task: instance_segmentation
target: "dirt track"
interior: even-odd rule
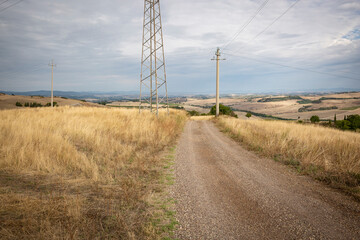
[[[175,168],[176,181],[171,193],[176,200],[176,216],[179,223],[175,238],[183,239],[360,239],[360,204],[341,193],[327,187],[305,176],[301,176],[287,167],[268,159],[259,158],[254,154],[244,149],[240,145],[224,135],[210,121],[189,121],[178,145]]]

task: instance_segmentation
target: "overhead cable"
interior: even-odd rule
[[[232,39],[221,48],[224,49],[225,49],[239,36],[245,29],[253,20],[258,14],[267,4],[269,1],[270,0],[265,0],[260,6],[257,10],[239,30],[239,31],[235,33]]]
[[[275,23],[290,11],[300,0],[296,0],[288,9],[279,16],[264,29],[254,37],[251,41],[255,40],[258,37],[266,31]]]
[[[14,3],[0,10],[0,13],[4,12],[6,10],[22,2],[23,1],[25,0],[21,0],[19,1]]]

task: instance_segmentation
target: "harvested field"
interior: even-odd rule
[[[313,95],[297,96],[299,99],[292,99],[286,96],[256,96],[252,97],[246,96],[241,96],[237,98],[221,98],[220,103],[231,107],[235,111],[251,111],[256,113],[269,115],[286,119],[296,119],[308,120],[311,116],[316,115],[325,120],[332,119],[336,113],[338,119],[342,119],[345,116],[356,114],[360,114],[360,93],[355,92],[353,93],[346,93],[322,95]],[[189,98],[187,102],[183,105],[186,110],[195,110],[202,113],[208,113],[210,108],[215,104],[215,99],[199,99]],[[299,111],[299,109],[304,108],[305,106],[307,111]],[[296,96],[291,96],[295,98]]]

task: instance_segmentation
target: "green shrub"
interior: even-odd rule
[[[247,118],[249,118],[253,115],[249,112],[247,112],[246,115]]]
[[[319,116],[315,115],[311,117],[310,120],[313,124],[314,123],[321,121],[320,120]]]
[[[37,107],[42,107],[42,104],[41,103],[33,102],[34,103],[30,103],[30,107],[34,108]]]
[[[106,101],[103,100],[96,103],[103,105],[106,105],[110,102]]]
[[[25,108],[26,107],[29,107],[30,106],[29,102],[28,102],[24,103]]]
[[[234,117],[238,117],[233,111],[231,108],[222,104],[219,104],[219,114],[222,115],[228,115]],[[209,115],[216,115],[216,105],[214,105],[211,109],[209,113]]]
[[[20,102],[16,102],[16,106],[18,107],[22,107],[23,106]]]
[[[200,116],[200,113],[194,110],[190,111],[188,111],[188,114],[191,116]]]
[[[48,103],[44,106],[49,107],[51,106],[51,105],[50,101],[49,103]],[[56,107],[54,106],[58,106],[57,102],[53,102],[53,106]]]

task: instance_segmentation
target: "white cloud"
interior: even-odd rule
[[[136,90],[137,83],[130,85],[127,79],[138,79],[140,67],[143,1],[116,0],[58,1],[28,0],[0,14],[0,89],[15,89],[19,85],[32,90],[40,87],[24,80],[24,73],[39,63],[46,63],[53,57],[59,64],[57,72],[63,71],[61,87],[66,88],[67,81],[70,89],[74,87],[71,83],[74,78],[81,79],[75,90],[97,90],[87,82],[95,81],[90,74],[109,76],[115,77],[103,78],[107,87],[112,83],[122,89]],[[308,1],[302,0],[284,16],[254,41],[251,40],[286,10],[295,1],[285,0],[270,0],[268,4],[228,48],[227,52],[290,65],[318,68],[330,72],[343,67],[354,73],[359,73],[360,57],[359,35],[360,17],[360,3],[355,0],[316,0]],[[161,1],[166,54],[168,65],[169,89],[173,86],[179,89],[187,90],[187,81],[191,82],[194,90],[209,89],[213,86],[203,87],[214,74],[214,65],[210,60],[216,48],[228,42],[241,27],[253,14],[263,2],[262,0],[221,0],[184,0],[180,1]],[[266,77],[267,87],[272,80],[274,88],[281,88],[282,79],[292,78],[295,82],[306,77],[329,87],[329,81],[337,82],[337,78],[331,78],[312,73],[293,71],[288,75],[274,66],[229,56],[224,64],[227,72],[223,72],[225,84],[229,86],[240,78],[250,77],[261,83],[263,77],[259,75],[259,71],[279,73]],[[360,81],[350,81],[342,80],[346,86],[360,88]],[[46,72],[39,72],[36,78],[47,80]],[[23,67],[14,67],[14,63]]]

